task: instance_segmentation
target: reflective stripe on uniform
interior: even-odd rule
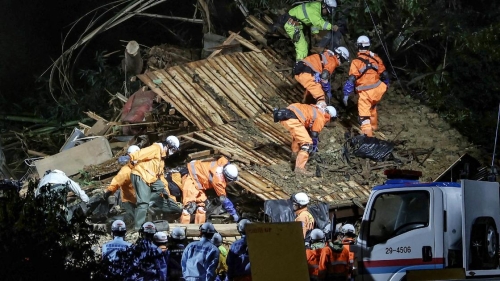
[[[305,3],[303,3],[302,6],[302,10],[304,14],[304,17],[307,19],[309,19],[306,8]]]
[[[356,87],[356,90],[359,91],[372,89],[377,87],[382,83],[379,79],[379,81],[373,84],[361,86]]]
[[[190,165],[191,170],[193,178],[197,185],[199,190],[203,190],[203,187],[199,181],[198,178],[196,170],[195,165],[194,166],[195,161],[191,161],[189,165]],[[211,173],[209,175],[209,182],[212,183],[213,181],[213,177]],[[214,161],[212,161],[210,167],[211,170],[215,165],[217,163]]]
[[[319,265],[313,265],[309,264],[309,267],[312,268],[319,268]]]
[[[292,105],[288,106],[296,111],[296,115],[297,114],[305,121],[306,119],[304,114],[296,107]]]
[[[347,262],[343,261],[335,261],[330,263],[332,264],[330,265],[347,265]]]
[[[311,63],[305,60],[302,60],[302,62],[312,69],[314,72],[319,73],[320,73],[318,70],[313,67]]]
[[[324,67],[327,63],[327,59],[325,55],[324,54],[323,52],[321,55],[322,60],[322,64]]]

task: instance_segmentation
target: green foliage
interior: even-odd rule
[[[2,265],[2,280],[89,280],[92,272],[96,271],[99,265],[98,258],[92,248],[97,246],[98,236],[92,231],[92,227],[86,221],[86,217],[77,213],[73,217],[69,222],[62,216],[64,201],[59,197],[50,198],[34,197],[35,182],[30,182],[28,190],[25,197],[13,196],[8,200],[0,201],[0,241],[2,241],[2,251],[0,251],[0,261]]]

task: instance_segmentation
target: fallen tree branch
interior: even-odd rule
[[[173,16],[168,16],[155,14],[143,13],[133,13],[134,15],[141,16],[156,18],[161,18],[165,19],[176,20],[186,22],[201,24],[205,23],[204,22],[202,19],[190,18],[179,17]]]

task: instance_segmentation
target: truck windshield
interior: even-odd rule
[[[377,196],[370,211],[370,222],[368,239],[367,244],[371,246],[385,242],[391,238],[412,230],[429,226],[430,200],[430,194],[426,191],[412,191],[410,192],[405,192],[385,193]]]

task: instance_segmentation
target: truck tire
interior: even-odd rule
[[[470,247],[469,249],[471,257],[469,268],[477,270],[484,269],[493,269],[498,267],[499,263],[499,258],[498,249],[499,241],[497,229],[495,222],[491,217],[481,217],[476,219],[472,227],[471,232]]]

